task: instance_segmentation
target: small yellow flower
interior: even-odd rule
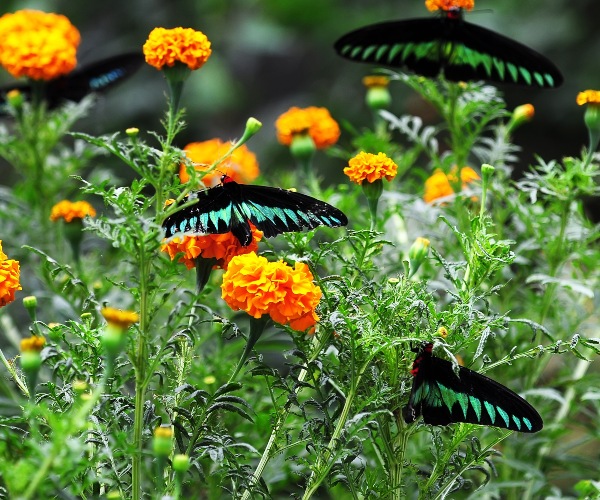
[[[14,301],[15,297],[15,292],[22,289],[20,282],[20,267],[19,262],[13,259],[8,259],[6,254],[2,250],[2,242],[0,239],[0,308]]]
[[[139,322],[139,315],[132,311],[125,311],[118,309],[110,307],[106,307],[101,310],[102,317],[104,317],[108,324],[120,329],[125,330],[135,323]]]
[[[211,44],[205,34],[190,28],[185,28],[179,27],[171,29],[167,29],[158,27],[153,29],[150,33],[143,47],[146,62],[161,71],[165,66],[172,67],[178,62],[182,63],[187,66],[190,70],[196,70],[203,66],[211,55]]]
[[[76,53],[80,40],[80,33],[65,16],[33,10],[21,10],[16,12],[3,15],[0,19],[0,64],[12,75],[17,78],[26,77],[37,80],[51,80],[64,75],[72,71],[76,65]]]
[[[580,92],[577,96],[576,101],[579,106],[589,103],[592,104],[600,104],[600,91],[596,90],[587,90]]]
[[[222,297],[233,310],[243,310],[255,318],[259,318],[264,314],[269,314],[273,321],[282,324],[287,324],[295,330],[304,331],[314,326],[318,319],[315,311],[322,294],[321,289],[313,283],[313,276],[306,264],[296,262],[294,269],[282,261],[272,262],[252,252],[232,258],[223,276]]]
[[[474,8],[474,0],[426,0],[425,5],[428,10],[433,12],[442,9],[440,10],[448,11],[452,9],[462,9],[470,11]]]
[[[362,82],[364,86],[368,88],[379,87],[386,87],[389,85],[390,79],[389,77],[382,75],[371,75],[363,77]]]
[[[40,336],[33,335],[29,337],[22,339],[20,343],[20,352],[22,353],[31,352],[35,352],[39,353],[43,348],[45,344],[45,338]]]
[[[455,165],[447,176],[442,170],[438,169],[425,181],[425,188],[424,201],[430,203],[438,199],[453,195],[454,193],[452,186],[457,180],[457,168]],[[465,189],[469,183],[480,179],[479,175],[470,167],[463,167],[461,170],[462,189]]]
[[[208,187],[218,185],[220,178],[224,172],[236,182],[247,183],[257,178],[259,174],[259,165],[255,155],[243,144],[234,150],[232,154],[219,164],[217,168],[203,177],[202,182]],[[196,164],[195,168],[199,171],[206,170],[214,163],[222,158],[230,149],[233,143],[229,141],[224,143],[220,139],[216,138],[210,140],[190,143],[184,148],[187,158]],[[189,182],[189,178],[185,163],[181,163],[179,175],[181,183]]]
[[[72,222],[75,218],[81,220],[87,215],[94,217],[96,216],[96,212],[92,205],[85,201],[72,202],[67,200],[63,200],[52,207],[51,211],[50,220],[55,221],[62,218],[68,223]]]
[[[344,168],[344,173],[349,177],[351,181],[361,185],[365,181],[371,183],[384,178],[390,181],[397,175],[397,166],[392,159],[383,153],[379,153],[376,155],[362,151],[350,160],[349,159],[348,167]]]
[[[312,107],[304,108],[292,107],[286,112],[279,116],[275,124],[278,140],[282,145],[291,146],[294,136],[301,134],[308,133],[314,142],[316,148],[321,149],[326,148],[336,143],[340,135],[340,129],[338,124],[331,116],[329,112],[326,108],[318,107]]]

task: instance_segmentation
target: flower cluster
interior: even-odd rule
[[[214,170],[202,177],[202,182],[207,186],[213,186],[218,184],[223,171],[236,182],[246,183],[252,181],[258,177],[259,173],[259,166],[255,154],[250,151],[244,144],[236,149],[218,165],[219,171]],[[195,163],[196,170],[206,170],[228,153],[233,143],[231,142],[223,142],[219,139],[215,138],[210,140],[199,142],[194,142],[185,146],[184,150],[188,159]],[[187,183],[190,178],[186,169],[186,163],[181,163],[179,175],[181,183]]]
[[[0,308],[15,300],[15,292],[22,289],[20,283],[20,267],[19,262],[13,259],[8,259],[7,255],[2,250],[2,242],[0,239]]]
[[[237,238],[230,232],[222,234],[212,234],[199,236],[191,235],[184,235],[181,237],[175,237],[165,243],[161,248],[162,251],[167,252],[173,261],[181,253],[180,262],[185,264],[188,269],[194,268],[197,257],[208,259],[213,258],[217,260],[216,267],[225,269],[234,256],[251,252],[255,252],[258,248],[258,242],[262,239],[263,233],[251,224],[252,236],[252,240],[250,244],[246,246],[242,246]]]
[[[349,177],[351,181],[361,185],[365,180],[370,183],[384,178],[390,181],[394,178],[397,172],[397,164],[383,153],[379,153],[376,155],[362,151],[358,154],[348,161],[348,167],[344,168],[344,173]]]
[[[157,27],[151,31],[143,47],[146,62],[157,69],[162,70],[165,66],[172,67],[178,62],[182,63],[187,66],[190,70],[196,70],[203,66],[211,55],[211,44],[205,34],[190,28],[184,28],[180,27],[171,29]]]
[[[428,10],[433,12],[442,9],[440,10],[448,11],[452,9],[464,9],[469,11],[474,8],[474,0],[426,0],[425,5]]]
[[[222,297],[232,309],[245,311],[256,319],[268,313],[274,322],[288,325],[295,330],[303,331],[314,326],[318,319],[315,311],[322,294],[320,288],[313,283],[313,276],[305,263],[296,263],[294,269],[282,261],[271,262],[253,252],[233,257],[223,277]]]
[[[282,145],[290,146],[295,135],[307,133],[313,139],[316,149],[321,149],[326,148],[336,143],[340,135],[340,129],[338,124],[331,116],[327,108],[315,107],[301,108],[293,107],[286,112],[279,116],[275,124],[278,140]]]
[[[16,12],[3,15],[0,19],[0,64],[12,75],[17,78],[26,77],[37,80],[51,80],[68,73],[73,70],[76,65],[76,53],[80,40],[80,33],[65,16],[33,10],[21,10]]]
[[[96,212],[92,205],[85,201],[72,202],[67,200],[63,200],[52,207],[51,211],[50,220],[55,221],[59,219],[63,219],[68,223],[72,222],[75,218],[81,220],[87,215],[95,218]]]
[[[438,199],[453,195],[454,191],[451,184],[457,184],[457,168],[455,165],[449,174],[445,174],[442,170],[438,169],[425,181],[425,188],[424,201],[430,203]],[[462,184],[462,189],[465,189],[469,183],[480,179],[479,175],[470,167],[463,167],[460,172],[460,176]]]

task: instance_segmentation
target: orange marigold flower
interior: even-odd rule
[[[62,200],[62,201],[54,205],[51,211],[50,220],[55,221],[62,218],[68,223],[72,222],[75,219],[82,219],[87,215],[94,217],[96,216],[96,212],[92,205],[85,201],[72,202],[67,200]]]
[[[340,129],[338,124],[331,116],[327,108],[315,107],[301,108],[293,107],[278,117],[275,124],[278,140],[282,145],[290,146],[294,135],[308,133],[315,143],[316,148],[321,149],[328,147],[336,143],[340,135]]]
[[[454,191],[452,187],[457,181],[457,168],[455,165],[447,176],[442,170],[438,169],[425,181],[425,191],[424,198],[425,202],[430,203],[437,199],[453,195]],[[463,167],[460,174],[462,183],[462,189],[465,189],[469,183],[480,179],[479,175],[470,167]]]
[[[175,237],[165,243],[161,248],[162,251],[167,252],[172,260],[182,253],[179,261],[185,264],[188,269],[192,269],[195,265],[195,260],[199,257],[207,259],[210,258],[215,258],[217,262],[216,268],[226,268],[233,257],[246,253],[258,251],[258,242],[263,238],[263,232],[259,230],[251,223],[252,237],[251,243],[247,247],[242,246],[238,239],[230,232],[222,234],[212,234],[199,236],[193,235],[184,235],[181,237]]]
[[[51,80],[68,73],[73,70],[76,65],[76,53],[80,40],[80,33],[65,16],[33,10],[23,10],[3,15],[0,19],[0,64],[12,75],[17,78],[26,77],[37,80]]]
[[[313,283],[313,276],[305,263],[296,263],[294,269],[282,261],[272,262],[253,252],[233,257],[223,277],[222,297],[233,310],[243,310],[255,318],[259,318],[264,314],[269,314],[274,321],[300,331],[313,327],[318,320],[315,310],[322,295],[320,288]]]
[[[132,311],[125,311],[118,309],[110,307],[106,307],[101,310],[102,317],[104,317],[108,324],[116,327],[120,329],[125,330],[135,323],[139,322],[139,315]]]
[[[579,106],[589,103],[592,104],[600,104],[600,91],[596,90],[587,90],[580,92],[577,96],[576,101]]]
[[[29,352],[41,352],[45,344],[45,338],[40,336],[33,335],[29,337],[22,339],[20,343],[20,353]]]
[[[219,171],[214,170],[203,177],[202,182],[207,186],[214,186],[219,183],[222,172],[226,172],[234,181],[242,183],[247,183],[257,178],[259,174],[259,165],[255,155],[244,144],[234,150],[232,154],[222,161],[218,166]],[[223,157],[230,149],[233,143],[231,141],[223,142],[219,139],[215,138],[210,140],[199,142],[194,142],[185,146],[184,150],[188,159],[195,163],[195,168],[199,171],[206,170]],[[189,177],[185,163],[181,163],[179,175],[181,183],[185,183],[189,181]]]
[[[154,28],[150,33],[143,47],[146,62],[160,71],[165,66],[172,67],[178,62],[185,64],[191,70],[196,70],[203,66],[211,55],[211,44],[205,34],[190,28],[177,27],[172,29],[158,28]]]
[[[384,75],[370,75],[363,77],[362,82],[364,86],[368,88],[379,87],[387,87],[390,82],[390,78]]]
[[[2,250],[2,242],[0,239],[0,308],[14,301],[15,297],[15,292],[22,289],[19,279],[20,279],[20,267],[19,262],[13,259],[8,259],[6,254]]]
[[[354,182],[361,185],[365,180],[371,183],[377,180],[385,178],[390,181],[394,178],[397,172],[397,165],[386,155],[380,152],[376,155],[362,151],[358,154],[348,161],[348,167],[344,168],[344,173]]]
[[[474,0],[426,0],[425,3],[426,8],[430,11],[436,11],[440,9],[446,11],[459,8],[464,9],[469,11],[474,8]]]

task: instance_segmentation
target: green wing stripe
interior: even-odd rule
[[[478,420],[480,421],[481,419],[482,410],[481,403],[479,399],[473,396],[469,396],[469,401],[476,414]]]
[[[507,413],[501,408],[497,406],[496,405],[496,409],[497,411],[504,421],[506,426],[506,428],[510,428],[510,421],[508,413]]]
[[[521,430],[521,420],[517,417],[514,415],[512,415],[512,419],[516,426],[519,431]]]
[[[494,424],[496,419],[496,411],[494,405],[493,405],[486,401],[484,401],[484,405],[488,415],[492,424]]]
[[[528,85],[530,85],[532,81],[532,77],[531,72],[529,72],[526,68],[522,67],[518,67],[520,73],[523,78]]]
[[[363,59],[367,59],[377,50],[378,46],[376,45],[370,45],[364,49],[362,56]]]
[[[378,49],[375,56],[375,59],[378,61],[383,57],[388,50],[389,49],[389,45],[385,44],[382,44]]]

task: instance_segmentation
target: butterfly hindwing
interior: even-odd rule
[[[464,367],[459,367],[458,374],[454,372],[452,364],[448,361],[431,355],[431,344],[429,344],[418,354],[413,367],[414,379],[409,402],[403,411],[406,422],[412,422],[421,414],[426,424],[437,425],[447,425],[451,423],[460,422],[499,427],[521,432],[536,432],[542,429],[543,422],[537,411],[526,401],[514,392],[490,378]]]
[[[429,77],[443,73],[447,79],[452,81],[469,80],[483,80],[543,87],[556,87],[562,83],[562,75],[553,63],[542,55],[522,44],[488,29],[463,21],[462,14],[454,17],[420,18],[380,23],[360,28],[341,37],[333,46],[339,55],[354,61],[376,64],[397,68],[407,68],[418,74]]]
[[[249,245],[252,237],[249,221],[263,232],[266,237],[272,237],[285,232],[293,232],[311,229],[321,225],[336,227],[346,225],[348,221],[343,212],[324,202],[303,194],[278,188],[239,184],[224,176],[223,184],[198,192],[198,203],[168,217],[163,224],[166,238],[178,233],[220,234],[231,231],[238,239],[243,246]]]

